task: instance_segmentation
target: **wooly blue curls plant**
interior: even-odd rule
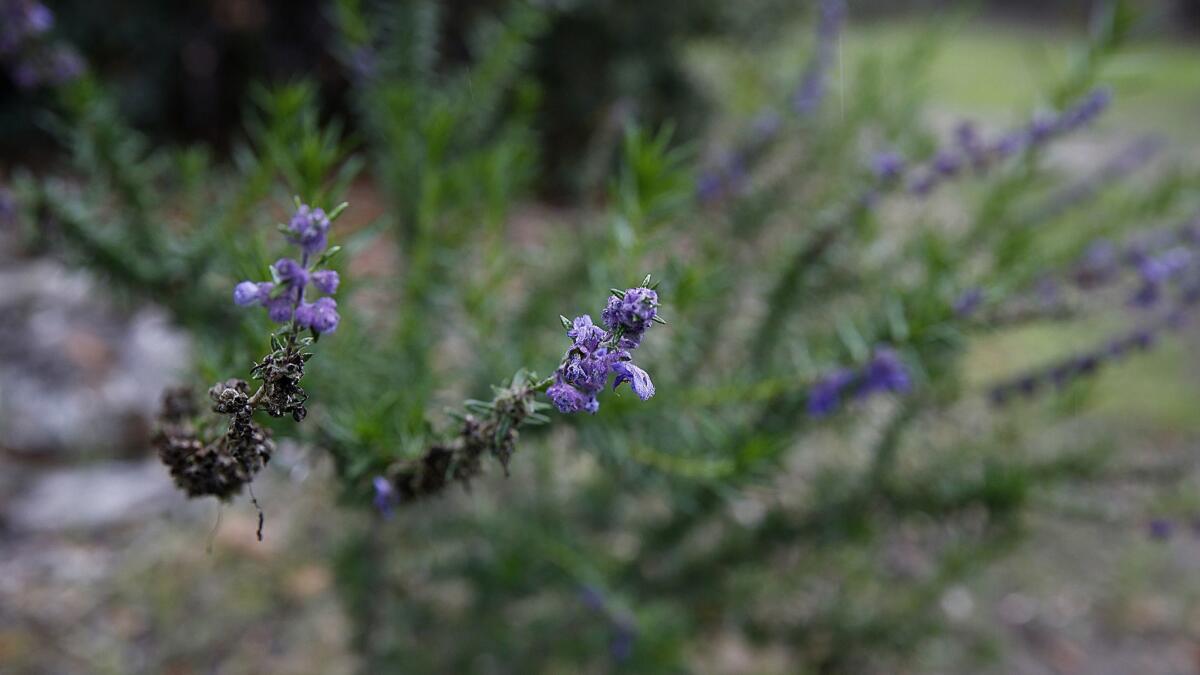
[[[75,179],[14,172],[12,213],[30,251],[85,261],[126,297],[163,304],[199,345],[193,381],[209,382],[214,425],[181,390],[167,395],[157,449],[185,493],[230,499],[263,472],[282,433],[328,457],[343,503],[366,514],[336,545],[336,581],[364,672],[586,671],[681,672],[701,670],[727,638],[767,655],[784,654],[790,671],[859,673],[891,670],[947,631],[938,602],[946,589],[1013,548],[1038,490],[1085,485],[1101,468],[1103,438],[1058,444],[1053,433],[1104,362],[1134,359],[1184,325],[1197,294],[1196,240],[1179,226],[1133,238],[1128,230],[1195,210],[1195,172],[1169,167],[1149,176],[1145,144],[1125,149],[1082,177],[1050,161],[1063,144],[1099,120],[1115,95],[1099,78],[1135,22],[1127,3],[1110,3],[1098,10],[1093,32],[1035,110],[1003,132],[969,120],[944,134],[927,127],[920,76],[946,26],[937,25],[899,54],[837,64],[848,6],[839,0],[817,2],[795,88],[771,87],[741,132],[715,139],[709,160],[681,147],[668,132],[629,128],[616,142],[595,141],[601,166],[615,166],[603,206],[548,216],[518,210],[538,172],[535,115],[540,97],[527,60],[552,8],[512,1],[478,24],[467,67],[448,67],[436,57],[442,5],[432,0],[380,3],[335,1],[336,55],[354,76],[350,97],[357,146],[321,110],[315,87],[303,83],[260,90],[229,166],[212,163],[203,148],[152,147],[124,122],[103,85],[85,71],[51,89]],[[978,377],[968,372],[967,348],[1013,327],[1062,323],[1100,315],[1124,325],[1085,352]],[[352,184],[378,198],[377,208],[343,209]],[[493,460],[510,478],[484,479]],[[274,220],[292,251],[281,258]]]

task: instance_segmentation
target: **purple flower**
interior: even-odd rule
[[[637,634],[633,626],[624,621],[617,621],[614,626],[614,632],[610,642],[610,652],[615,661],[622,662],[629,660],[632,656],[635,641]]]
[[[267,298],[263,303],[267,310],[269,319],[277,323],[286,323],[292,320],[297,301],[297,293],[289,289],[279,295]]]
[[[936,155],[932,163],[933,171],[941,176],[950,177],[957,175],[961,168],[962,162],[958,156],[948,151],[943,150]]]
[[[336,310],[336,301],[328,297],[322,297],[312,303],[300,303],[295,312],[295,319],[300,328],[308,328],[318,333],[331,333],[336,331],[340,318]]]
[[[571,328],[566,335],[574,341],[574,346],[584,350],[589,353],[596,351],[605,337],[605,332],[600,327],[595,325],[590,315],[582,315],[573,320]]]
[[[655,388],[648,374],[631,362],[619,361],[613,365],[612,369],[617,375],[613,384],[614,392],[621,383],[628,381],[635,394],[642,400],[647,400],[655,394]]]
[[[871,170],[879,181],[884,182],[891,182],[897,180],[901,175],[905,168],[905,159],[897,153],[889,151],[883,151],[874,155],[871,162]]]
[[[658,296],[656,292],[648,288],[640,287],[627,290],[622,297],[611,296],[605,309],[602,314],[602,318],[607,328],[614,331],[620,328],[633,333],[642,333],[647,329],[657,314]]]
[[[1025,146],[1025,137],[1018,133],[1009,133],[1002,136],[992,145],[991,152],[999,161],[1016,154]]]
[[[233,295],[235,304],[244,307],[265,302],[269,297],[271,292],[274,288],[274,284],[269,282],[259,282],[243,281],[235,287]]]
[[[45,6],[37,2],[24,3],[26,9],[25,20],[28,30],[33,34],[38,34],[46,32],[53,26],[54,20],[52,12]]]
[[[295,289],[302,289],[308,284],[309,278],[308,272],[303,265],[292,259],[286,258],[282,258],[273,265],[273,269],[281,284],[288,286]]]
[[[1161,294],[1162,287],[1174,276],[1188,267],[1192,259],[1192,253],[1183,247],[1175,247],[1157,256],[1142,258],[1138,264],[1138,272],[1143,284],[1131,300],[1132,304],[1139,307],[1149,307],[1156,304]]]
[[[1110,242],[1106,240],[1099,240],[1089,245],[1078,264],[1074,273],[1076,284],[1083,288],[1089,288],[1102,285],[1112,280],[1117,273],[1118,259],[1116,247]]]
[[[720,201],[723,195],[723,180],[718,172],[710,169],[701,173],[697,180],[696,189],[696,197],[701,203],[710,204]]]
[[[317,255],[327,246],[327,234],[330,227],[330,220],[324,211],[319,208],[312,208],[307,205],[301,205],[289,223],[288,229],[291,233],[290,240],[301,248],[307,256]]]
[[[595,413],[598,408],[598,400],[593,396],[587,396],[572,386],[560,380],[546,391],[547,396],[560,412],[566,414],[581,412],[585,410]]]
[[[982,304],[984,299],[984,295],[982,289],[976,288],[971,288],[961,294],[955,301],[952,308],[956,316],[963,318],[969,317],[976,312]]]
[[[835,412],[840,405],[846,388],[854,382],[856,376],[854,372],[846,369],[838,369],[824,376],[813,385],[808,394],[807,405],[808,414],[812,417],[817,418],[825,417]]]
[[[603,593],[597,588],[590,585],[585,585],[580,588],[579,595],[580,599],[588,609],[595,611],[602,611],[607,607]]]
[[[1147,527],[1149,535],[1154,539],[1161,541],[1167,540],[1171,538],[1174,532],[1174,525],[1171,521],[1161,518],[1155,518],[1150,521]]]
[[[1056,131],[1058,123],[1058,118],[1048,113],[1042,113],[1035,116],[1030,123],[1028,130],[1028,137],[1030,142],[1036,144],[1046,140]]]
[[[909,391],[912,385],[910,376],[907,368],[895,350],[884,347],[877,349],[871,360],[866,366],[856,395],[862,397],[878,391],[883,392],[905,393]]]
[[[373,502],[377,510],[386,518],[390,518],[398,501],[398,497],[392,485],[388,479],[382,476],[376,476],[373,480],[374,497]]]
[[[60,46],[50,54],[46,76],[48,83],[56,85],[63,84],[79,77],[84,72],[84,63],[79,54],[69,47]]]
[[[332,295],[336,292],[340,282],[340,278],[337,272],[333,270],[321,270],[311,273],[311,279],[315,287],[323,293]]]
[[[12,227],[17,221],[17,207],[16,202],[11,192],[0,185],[0,227]]]

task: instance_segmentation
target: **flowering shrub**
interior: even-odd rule
[[[1139,143],[1080,177],[1050,161],[1062,144],[1100,119],[1115,95],[1099,78],[1134,21],[1128,4],[1116,3],[1098,15],[1093,35],[1036,110],[1006,132],[968,121],[945,133],[929,128],[913,81],[935,39],[925,36],[900,58],[867,60],[856,78],[830,78],[848,7],[838,0],[819,2],[799,84],[756,116],[709,161],[694,162],[664,131],[631,130],[598,153],[617,158],[606,202],[549,226],[512,217],[538,173],[533,141],[535,97],[520,86],[541,10],[521,2],[480,27],[470,68],[434,68],[435,22],[342,0],[333,7],[342,57],[361,72],[351,93],[360,145],[348,142],[338,120],[323,120],[314,88],[303,83],[261,91],[231,166],[215,166],[193,149],[149,148],[86,71],[55,89],[60,131],[85,191],[66,179],[14,173],[12,214],[31,251],[78,256],[129,296],[160,303],[202,344],[195,381],[221,380],[209,390],[211,415],[200,415],[189,386],[166,394],[156,446],[176,483],[188,496],[232,499],[261,475],[283,434],[329,458],[345,503],[372,520],[338,542],[337,581],[367,671],[467,672],[499,662],[517,670],[603,670],[613,661],[639,672],[693,671],[724,630],[757,647],[780,650],[804,672],[861,672],[910,654],[939,632],[941,591],[1012,547],[1037,489],[1087,481],[1101,457],[1092,439],[1038,445],[1037,429],[1054,427],[1071,406],[1034,407],[1042,395],[1072,402],[1107,362],[1131,361],[1184,326],[1198,293],[1194,226],[1128,235],[1135,225],[1180,217],[1192,196],[1171,171],[1123,184],[1156,154]],[[1122,325],[1085,351],[980,376],[969,372],[968,349],[1005,330],[1082,320],[1100,315]],[[380,211],[337,208],[362,168]],[[888,554],[908,537],[927,543],[919,563],[905,567]],[[281,258],[267,233],[280,215],[291,253]],[[600,312],[561,318],[566,352],[552,318],[568,306]],[[444,587],[465,588],[462,601],[443,602]],[[604,289],[657,271],[627,290]]]

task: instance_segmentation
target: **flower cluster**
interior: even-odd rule
[[[844,399],[848,394],[861,399],[879,393],[906,393],[912,389],[912,380],[908,368],[895,350],[888,347],[877,347],[866,365],[858,369],[840,368],[828,373],[817,381],[809,390],[807,404],[808,414],[817,419],[828,416],[839,410]]]
[[[42,85],[56,85],[75,79],[83,72],[83,62],[77,53],[68,46],[50,41],[48,37],[54,23],[54,16],[45,5],[35,0],[0,0],[0,58],[6,62],[13,80],[20,88],[29,89]]]
[[[1058,137],[1072,133],[1088,125],[1107,109],[1113,96],[1108,88],[1097,88],[1058,114],[1038,114],[1025,126],[1001,135],[989,142],[983,138],[973,123],[963,122],[956,128],[954,143],[938,151],[925,163],[909,167],[904,158],[890,150],[878,153],[870,159],[870,168],[881,188],[897,185],[906,171],[913,174],[906,187],[911,194],[922,197],[928,196],[942,183],[965,174],[969,170],[980,174],[1025,150],[1041,146]],[[874,196],[875,190],[871,190],[868,196]]]
[[[333,333],[340,322],[336,301],[330,296],[336,293],[340,280],[337,271],[321,268],[337,249],[326,250],[331,222],[340,211],[330,216],[321,209],[298,204],[297,211],[285,229],[289,240],[301,250],[301,259],[281,258],[271,266],[272,282],[242,281],[233,290],[233,301],[240,306],[262,305],[266,309],[271,320],[282,324],[293,322],[298,328],[311,330],[315,333]],[[309,286],[325,296],[309,302],[306,297]]]
[[[612,386],[614,390],[626,381],[638,397],[645,401],[654,395],[655,388],[648,374],[632,362],[631,352],[639,346],[650,325],[660,320],[657,312],[659,304],[657,292],[644,286],[623,291],[615,290],[602,314],[603,328],[594,324],[590,315],[582,315],[569,322],[564,316],[563,321],[572,344],[555,375],[555,382],[545,393],[561,413],[596,412],[599,408],[598,394],[606,387],[611,375],[615,375]]]

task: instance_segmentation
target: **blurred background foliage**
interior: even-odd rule
[[[852,28],[837,40],[818,107],[796,113],[794,95],[829,34],[814,3],[738,2],[253,2],[125,3],[112,14],[86,2],[55,5],[65,35],[79,43],[93,71],[60,90],[5,96],[0,127],[22,231],[21,256],[52,256],[95,271],[126,304],[156,303],[194,337],[196,382],[238,375],[265,349],[266,321],[228,303],[234,281],[259,277],[278,251],[275,229],[294,194],[315,205],[353,204],[336,231],[345,294],[342,329],[322,341],[307,380],[313,411],[302,425],[275,428],[331,462],[336,495],[284,482],[259,494],[295,554],[330,566],[356,668],[364,672],[956,672],[989,667],[1012,673],[1005,634],[970,612],[1012,554],[1064,523],[1135,543],[1151,518],[1190,519],[1194,513],[1195,364],[1184,357],[1195,330],[1162,338],[1163,347],[998,410],[988,402],[994,385],[1097,347],[1098,340],[1160,322],[1168,308],[1128,309],[1136,273],[1100,293],[1070,285],[1079,259],[1099,236],[1127,245],[1140,229],[1191,222],[1197,205],[1195,161],[1179,148],[1121,172],[1102,170],[1147,131],[1192,140],[1197,55],[1186,43],[1148,41],[1189,14],[1187,4],[1074,3],[952,5],[936,18],[886,19],[897,6],[851,3]],[[449,410],[526,367],[548,374],[565,348],[556,317],[600,310],[609,288],[633,285],[648,271],[660,280],[666,318],[638,354],[659,388],[651,402],[609,396],[596,417],[563,418],[524,433],[508,479],[495,467],[469,491],[403,507],[390,521],[370,512],[370,480],[455,429]],[[958,118],[969,114],[988,138],[1075,103],[1102,82],[1115,90],[1115,108],[1090,135],[1032,147],[985,171],[964,171],[928,198],[879,183],[868,168],[875,153],[894,149],[919,164],[954,144]],[[119,590],[146,615],[147,670],[218,668],[233,637],[218,630],[181,636],[171,602],[224,611],[165,577]],[[808,414],[811,386],[836,367],[864,367],[877,345],[892,345],[912,372],[912,394],[851,402],[829,419]],[[228,592],[282,623],[274,560],[257,569],[218,553],[211,568],[191,560],[188,574],[261,588]],[[1053,16],[1049,39],[996,32],[993,14]],[[956,312],[956,300],[975,288],[983,291],[984,314]],[[308,500],[335,499],[370,516],[333,516]],[[1112,484],[1153,486],[1111,500]],[[199,541],[209,522],[178,525]],[[114,651],[115,671],[129,670],[129,654]],[[716,197],[701,188],[715,175],[722,182]],[[1191,616],[1191,587],[1176,615]]]

